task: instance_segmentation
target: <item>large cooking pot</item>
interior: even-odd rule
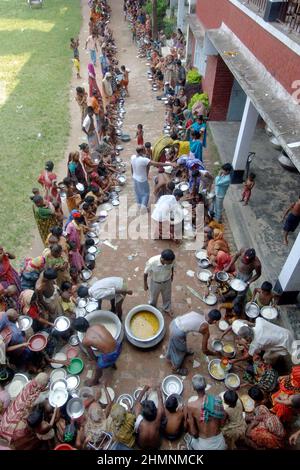
[[[165,327],[165,321],[163,316],[158,309],[147,304],[148,305],[140,305],[133,308],[127,315],[125,321],[125,333],[127,338],[130,343],[140,348],[145,349],[150,348],[158,344],[163,338],[166,332]],[[159,322],[159,328],[156,334],[152,337],[145,339],[138,338],[132,333],[130,325],[131,319],[137,312],[147,311],[153,313],[157,318]]]
[[[117,342],[121,343],[124,337],[124,328],[117,315],[109,311],[96,310],[92,312],[85,315],[85,319],[89,322],[90,326],[97,325],[95,324],[102,325],[109,329],[112,335]],[[82,342],[85,333],[78,332],[78,337],[80,342]],[[95,356],[99,356],[100,352],[93,348],[92,348],[94,352]]]

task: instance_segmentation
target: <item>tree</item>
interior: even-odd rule
[[[152,0],[152,29],[153,39],[156,40],[157,40],[158,36],[158,32],[157,13],[157,0]]]

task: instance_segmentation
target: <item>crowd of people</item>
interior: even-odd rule
[[[219,339],[233,333],[238,350],[237,356],[228,362],[233,366],[241,369],[248,396],[255,405],[251,413],[244,413],[245,407],[236,391],[227,389],[222,397],[207,393],[207,382],[204,376],[196,373],[191,381],[197,399],[186,404],[176,395],[170,395],[164,402],[161,387],[155,388],[157,403],[149,398],[150,386],[146,384],[138,394],[132,409],[127,409],[112,400],[105,383],[101,382],[104,368],[114,367],[122,352],[122,346],[102,324],[92,325],[82,316],[76,315],[76,307],[82,299],[92,298],[101,310],[103,300],[110,300],[110,309],[122,321],[124,299],[132,293],[121,276],[98,279],[92,285],[86,284],[84,274],[93,272],[95,261],[88,250],[96,244],[91,234],[99,222],[98,207],[111,199],[119,178],[118,147],[122,134],[118,130],[118,118],[124,111],[125,98],[129,95],[129,70],[116,59],[117,48],[109,25],[111,10],[107,0],[90,0],[89,34],[85,46],[89,53],[88,77],[89,89],[75,88],[80,122],[87,141],[69,154],[66,177],[59,183],[52,161],[48,161],[38,179],[39,186],[32,189],[33,214],[44,246],[41,256],[25,258],[18,273],[11,263],[15,256],[0,246],[0,449],[51,449],[64,442],[77,449],[87,449],[107,434],[113,439],[114,449],[123,450],[137,447],[144,450],[159,449],[163,439],[178,441],[185,433],[184,448],[199,450],[222,450],[229,448],[279,449],[286,447],[290,426],[300,406],[300,366],[291,366],[286,376],[279,376],[282,358],[289,359],[292,352],[293,337],[288,330],[259,317],[254,321],[246,319],[246,302],[254,302],[260,307],[276,305],[278,298],[269,282],[263,282],[261,288],[250,289],[261,276],[261,262],[253,248],[242,249],[233,254],[224,234],[223,202],[230,184],[231,164],[226,162],[215,177],[205,168],[204,151],[207,145],[206,119],[208,110],[199,102],[189,111],[185,92],[186,70],[182,63],[184,38],[180,29],[173,37],[173,45],[168,56],[162,57],[161,45],[165,39],[162,32],[158,41],[153,41],[151,18],[143,12],[143,0],[124,0],[124,18],[130,25],[133,40],[139,49],[139,57],[147,57],[153,89],[160,93],[157,98],[166,102],[164,133],[153,145],[145,140],[143,124],[137,124],[136,141],[136,154],[131,157],[131,172],[136,202],[142,212],[148,213],[155,225],[155,237],[181,243],[186,224],[182,207],[191,209],[193,238],[199,229],[196,207],[203,206],[205,225],[204,248],[213,273],[207,284],[207,294],[211,293],[214,286],[221,304],[206,314],[193,311],[174,317],[172,305],[172,285],[175,274],[175,252],[168,248],[147,261],[144,271],[144,289],[149,295],[149,304],[156,308],[160,294],[163,302],[162,313],[171,317],[166,357],[172,373],[186,376],[189,370],[184,367],[185,358],[193,353],[187,346],[188,333],[199,333],[202,337],[202,351],[204,355],[221,357],[211,344],[211,328],[223,318],[229,326]],[[54,355],[77,333],[83,334],[82,345],[93,364],[93,377],[84,384],[88,387],[82,396],[85,411],[82,417],[74,421],[67,413],[67,403],[59,408],[53,408],[44,394],[49,384],[49,365],[57,363],[68,366],[71,359],[55,360]],[[20,314],[32,319],[31,334],[41,333],[47,336],[47,348],[38,352],[32,350],[27,332],[21,329]],[[25,372],[31,379],[17,396],[12,398],[6,389],[18,371]],[[217,273],[228,273],[245,284],[244,290],[237,292],[224,282],[214,283]],[[78,38],[71,38],[70,46],[77,78],[82,78]],[[256,175],[250,174],[243,191],[242,200],[248,204]],[[54,328],[56,319],[62,315],[70,320],[70,328],[63,333]],[[158,168],[152,186],[148,183],[150,167]],[[295,444],[300,430],[289,436],[290,445]],[[107,407],[100,406],[99,397],[104,392]],[[152,197],[156,204],[151,213],[149,202]],[[68,213],[66,217],[62,200],[65,196]],[[95,348],[101,353],[95,357]]]

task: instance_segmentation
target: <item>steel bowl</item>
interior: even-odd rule
[[[227,282],[229,280],[229,276],[227,272],[223,271],[220,271],[216,273],[215,278],[217,281],[222,282]]]
[[[225,380],[225,385],[228,389],[233,390],[237,390],[240,386],[240,379],[238,375],[233,373],[230,373],[226,375]]]
[[[204,282],[208,282],[212,277],[212,273],[208,270],[203,270],[197,273],[197,277],[200,281]]]
[[[217,300],[217,296],[213,294],[209,294],[208,296],[204,298],[204,301],[207,305],[212,306],[216,304],[218,299]]]
[[[64,316],[60,316],[56,318],[54,322],[54,327],[57,331],[62,332],[63,332],[67,331],[70,327],[70,319]]]
[[[170,375],[166,377],[165,377],[162,383],[162,389],[165,395],[168,396],[175,393],[176,394],[181,395],[183,391],[183,381],[178,376],[174,375]]]
[[[218,352],[222,351],[223,347],[223,342],[221,340],[215,339],[214,339],[211,344],[213,349]]]
[[[80,192],[84,192],[85,188],[83,184],[81,183],[77,183],[76,185],[76,189]]]
[[[276,320],[278,316],[278,311],[276,307],[270,306],[264,306],[266,307],[262,307],[260,312],[262,317],[267,320],[272,321]]]
[[[179,183],[178,188],[184,193],[188,191],[189,189],[189,184],[186,182],[181,182],[183,183]]]
[[[88,253],[85,257],[85,262],[88,263],[92,261],[95,261],[96,257],[94,254]]]
[[[68,375],[66,378],[67,389],[70,391],[75,390],[79,387],[80,381],[80,377],[77,375]]]
[[[30,316],[24,315],[20,315],[18,318],[17,322],[16,320],[16,325],[18,326],[21,331],[26,331],[30,329],[32,325],[33,321],[33,320]]]
[[[69,343],[71,346],[75,346],[79,344],[79,339],[77,335],[77,334],[73,335],[69,338]]]
[[[245,307],[245,312],[248,318],[253,319],[258,317],[260,313],[260,307],[254,302],[248,302]]]
[[[195,251],[195,255],[198,260],[207,259],[207,251],[203,249],[201,250],[200,250],[196,252]]]
[[[72,419],[77,419],[81,417],[84,413],[85,409],[83,401],[81,398],[76,397],[69,400],[66,409],[68,416]]]
[[[225,343],[227,344],[223,344],[222,352],[222,356],[227,358],[231,359],[236,356],[236,351],[234,345],[230,343]]]
[[[200,259],[198,263],[200,267],[204,269],[205,269],[212,265],[211,264],[210,260],[207,258],[202,258],[204,259]]]
[[[97,236],[97,234],[95,232],[91,231],[92,232],[88,232],[87,235],[88,238],[96,238]]]
[[[84,281],[85,281],[89,280],[92,276],[92,271],[88,270],[89,269],[85,269],[81,271],[81,276]]]
[[[221,367],[221,360],[219,359],[214,359],[209,362],[208,367],[208,371],[212,378],[216,380],[221,381],[225,379],[227,372],[231,369],[232,365],[228,363],[226,370]]]
[[[134,405],[134,401],[133,397],[129,394],[121,394],[118,398],[116,402],[122,406],[127,410],[129,411],[133,406]]]

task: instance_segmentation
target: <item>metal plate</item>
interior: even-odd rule
[[[210,306],[212,306],[216,304],[217,302],[217,296],[213,294],[209,294],[208,296],[203,299],[206,304]]]
[[[266,307],[262,307],[260,312],[262,317],[267,320],[275,320],[278,316],[278,311],[275,307],[269,306],[264,306]]]
[[[115,206],[119,206],[120,203],[119,200],[115,199],[113,200],[112,201],[112,205]]]
[[[207,251],[203,249],[201,250],[200,250],[196,252],[195,251],[195,255],[198,260],[207,259]]]
[[[69,339],[69,344],[73,346],[75,346],[79,344],[79,339],[77,335],[72,335]]]
[[[258,305],[254,302],[248,302],[245,307],[245,311],[246,315],[250,318],[256,318],[258,317],[260,313],[260,309]]]
[[[79,298],[79,300],[77,302],[78,307],[81,308],[85,308],[88,302],[88,300],[84,298]]]
[[[68,403],[66,409],[68,416],[72,419],[77,419],[83,415],[84,413],[85,408],[84,407],[83,400],[80,398],[72,398]]]
[[[87,235],[88,238],[96,238],[97,236],[98,235],[94,232],[88,232]]]
[[[65,379],[63,378],[61,378],[51,382],[50,389],[50,391],[53,391],[57,389],[67,389],[67,383]]]
[[[116,402],[122,406],[127,410],[130,410],[132,407],[134,403],[134,401],[133,397],[129,394],[123,394],[119,396]]]
[[[237,292],[242,292],[246,290],[247,286],[247,284],[243,281],[239,279],[235,278],[236,279],[232,279],[229,283],[230,287]]]
[[[85,309],[88,313],[90,313],[98,309],[98,302],[90,301],[87,305]]]
[[[85,308],[76,308],[75,310],[76,318],[81,317],[85,317],[85,316],[87,312],[86,312]],[[71,342],[70,344],[72,344]]]
[[[197,273],[197,275],[198,279],[203,282],[207,282],[211,279],[212,275],[212,273],[208,270],[204,270]]]
[[[222,331],[226,331],[229,327],[229,323],[224,320],[220,320],[218,325],[220,330]]]
[[[97,252],[97,247],[93,246],[89,247],[87,251],[89,252],[87,253],[94,254]]]
[[[232,326],[232,330],[234,333],[234,334],[238,335],[238,332],[241,327],[246,325],[246,323],[241,320],[234,320],[231,326]]]
[[[58,370],[53,370],[50,375],[50,382],[54,382],[61,379],[65,379],[67,377],[67,373],[65,369],[56,369]]]
[[[60,407],[64,405],[67,402],[68,398],[68,392],[66,388],[61,388],[63,389],[57,389],[53,391],[50,391],[49,396],[49,402],[52,407]]]
[[[99,401],[102,405],[106,405],[108,404],[106,395],[104,390],[102,387],[101,391],[101,395],[99,399]],[[107,387],[107,390],[109,395],[111,399],[111,401],[113,401],[115,397],[115,393],[113,389],[111,387]]]
[[[11,383],[8,386],[7,390],[11,398],[16,398],[29,381],[29,378],[25,375],[20,373],[16,373],[18,374],[15,374],[13,379]]]
[[[76,184],[76,188],[79,192],[83,192],[84,190],[85,189],[83,184],[79,183]]]
[[[16,324],[22,332],[23,331],[27,331],[32,326],[33,320],[32,318],[26,315],[20,315],[17,320]]]
[[[66,361],[67,359],[67,358],[66,354],[60,352],[54,355],[53,359],[58,360]],[[64,364],[55,363],[51,363],[50,361],[50,365],[55,369],[60,368],[64,366]]]
[[[165,377],[162,383],[162,389],[164,393],[168,396],[175,393],[179,395],[181,395],[181,394],[183,390],[183,383],[181,379],[175,375],[170,375],[166,377]]]
[[[185,182],[183,182],[179,184],[178,187],[182,192],[184,192],[188,191],[189,188],[189,184]]]
[[[231,373],[230,373],[226,375],[225,380],[225,386],[230,389],[233,390],[235,390],[239,388],[240,384],[240,380],[237,374]]]
[[[54,322],[54,327],[57,331],[62,332],[67,331],[70,327],[70,319],[64,316],[60,316],[56,318]]]
[[[83,271],[82,269],[81,275],[84,281],[85,281],[89,280],[92,276],[92,271],[85,269]]]
[[[67,389],[70,390],[75,390],[79,387],[80,381],[80,377],[77,375],[69,375],[66,377]]]
[[[205,258],[204,258],[200,260],[198,264],[199,264],[199,266],[203,268],[204,269],[205,269],[211,265],[211,263],[209,259]]]

